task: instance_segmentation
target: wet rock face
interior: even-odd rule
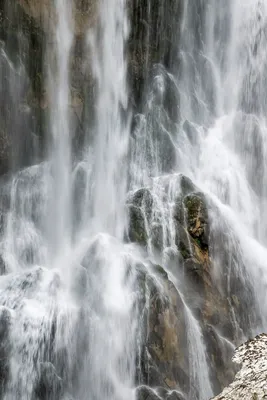
[[[5,173],[11,168],[16,169],[30,164],[43,157],[46,150],[46,136],[50,129],[48,116],[50,105],[47,78],[47,61],[53,52],[54,41],[49,38],[54,29],[56,20],[54,0],[0,0],[0,41],[10,60],[18,66],[21,61],[25,67],[23,78],[20,71],[12,71],[17,75],[16,96],[12,87],[7,87],[11,81],[16,82],[15,76],[10,77],[10,72],[1,66],[2,61],[0,57],[1,85],[6,93],[5,104],[0,104],[0,174]],[[160,75],[164,80],[165,89],[160,101],[162,109],[161,114],[166,120],[163,125],[169,129],[159,129],[159,122],[155,120],[151,127],[155,141],[161,154],[163,172],[169,171],[175,163],[175,150],[171,138],[164,131],[174,129],[173,125],[179,120],[179,94],[168,74],[172,68],[177,52],[180,33],[177,27],[177,20],[181,19],[183,10],[182,1],[172,0],[158,0],[152,4],[150,0],[127,0],[128,14],[131,29],[127,46],[128,76],[131,104],[135,111],[139,111],[143,108],[142,101],[143,95],[153,89]],[[94,116],[95,84],[90,64],[90,50],[86,37],[89,28],[98,26],[99,0],[73,0],[74,24],[74,40],[70,64],[71,94],[70,114],[73,126],[73,148],[78,155],[84,141],[85,127],[93,123]],[[163,73],[159,72],[156,64],[160,66]],[[18,86],[23,82],[23,87]]]
[[[153,198],[149,190],[145,189],[141,189],[135,192],[133,196],[129,198],[128,205],[129,227],[129,239],[134,242],[144,245],[148,244],[147,243],[148,237],[146,225],[150,222],[151,218],[152,206],[153,202]]]
[[[41,28],[48,32],[54,24],[55,18],[56,18],[55,14],[54,3],[52,0],[17,0],[27,14],[34,18],[35,21],[40,24]],[[92,26],[96,22],[97,14],[98,0],[75,0],[73,3],[73,8],[75,19],[75,34],[78,35],[84,34],[88,30],[88,25]]]
[[[236,372],[236,368],[231,359],[233,343],[237,344],[244,335],[249,335],[254,316],[247,317],[248,300],[253,298],[248,277],[242,277],[239,270],[230,265],[229,254],[229,243],[226,239],[228,233],[226,225],[216,223],[221,218],[217,211],[211,212],[214,206],[194,185],[188,178],[181,176],[180,187],[175,198],[173,210],[173,222],[175,230],[175,241],[177,254],[171,262],[173,272],[186,289],[180,288],[185,301],[199,321],[202,331],[214,392],[218,392],[232,380]],[[169,389],[178,389],[188,394],[188,361],[186,352],[184,306],[177,290],[169,280],[168,275],[160,274],[162,285],[160,289],[152,285],[147,275],[142,287],[147,289],[146,296],[147,318],[144,336],[145,340],[145,349],[142,356],[142,378],[140,383],[154,387]],[[164,229],[159,222],[156,194],[146,187],[131,195],[130,201],[129,238],[145,248],[150,244],[156,251],[162,251],[163,242],[160,238]],[[169,200],[167,195],[162,197],[161,207],[164,208]],[[218,286],[215,268],[222,276]],[[157,214],[157,231],[154,230],[154,218]],[[220,251],[214,248],[214,244],[220,243]],[[214,253],[222,255],[219,259],[214,259]],[[241,287],[247,287],[246,294],[242,292]]]
[[[207,207],[205,201],[205,197],[201,194],[190,194],[185,197],[184,202],[185,208],[187,212],[186,218],[187,226],[188,231],[192,238],[197,241],[201,249],[205,250],[208,246],[209,236],[209,229],[208,214]]]
[[[46,150],[46,136],[49,131],[49,110],[51,106],[47,78],[49,57],[54,53],[54,41],[49,36],[55,30],[56,18],[55,5],[53,0],[1,0],[0,5],[0,86],[5,95],[0,102],[0,174],[6,173],[10,168],[15,169],[28,165],[43,157]],[[98,10],[98,0],[77,0],[73,2],[74,24],[74,40],[70,63],[71,94],[70,115],[72,120],[73,146],[78,151],[83,139],[84,96],[88,99],[87,109],[88,113],[92,113],[93,107],[92,103],[94,83],[89,65],[85,68],[85,61],[88,56],[88,47],[86,43],[86,36],[88,29],[93,27],[97,20]]]
[[[139,285],[143,290],[143,298],[141,301],[141,308],[140,312],[141,318],[140,324],[142,337],[146,339],[141,350],[140,358],[137,363],[139,366],[137,380],[137,385],[146,385],[154,388],[158,388],[158,395],[149,389],[144,387],[138,389],[138,395],[141,399],[147,397],[152,399],[163,396],[165,398],[169,398],[169,392],[179,388],[187,393],[189,384],[187,358],[184,352],[187,340],[186,335],[184,305],[177,290],[168,277],[167,273],[159,266],[153,265],[152,268],[155,274],[154,278],[144,270],[140,271]]]
[[[11,315],[10,311],[6,307],[1,307],[0,310],[0,357],[1,361],[0,366],[0,394],[1,398],[4,394],[8,382],[9,376],[9,363],[11,347],[10,340]]]
[[[41,364],[39,368],[39,377],[38,382],[35,389],[35,394],[38,400],[56,400],[60,399],[62,395],[63,385],[62,380],[57,374],[54,366],[51,363],[47,362]]]
[[[154,1],[148,0],[143,1],[139,0],[128,0],[129,8],[129,16],[132,27],[129,42],[129,54],[130,74],[132,85],[135,89],[133,94],[136,106],[139,106],[141,101],[143,92],[145,88],[147,79],[151,73],[151,69],[154,64],[161,64],[169,70],[173,67],[175,58],[178,53],[176,50],[178,45],[180,34],[179,29],[177,29],[177,21],[181,20],[183,9],[183,2],[174,0],[158,0]]]
[[[9,2],[5,1],[0,1],[0,41],[1,45],[0,58],[0,85],[1,89],[5,94],[0,101],[0,174],[6,173],[10,168],[14,169],[33,163],[33,153],[38,157],[40,153],[43,130],[43,121],[41,109],[39,105],[43,88],[42,76],[43,56],[44,51],[43,44],[43,36],[42,32],[31,17],[25,13],[17,1]]]
[[[137,388],[136,392],[136,396],[137,400],[161,400],[163,396],[167,400],[184,400],[184,398],[181,394],[176,391],[169,391],[161,389],[158,389],[154,390],[146,386],[141,386]]]

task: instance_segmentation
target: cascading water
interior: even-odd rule
[[[54,55],[49,55],[52,59],[48,62],[51,66],[51,71],[49,71],[49,88],[52,108],[51,123],[51,130],[52,136],[50,145],[52,177],[51,192],[49,196],[51,203],[48,209],[48,213],[52,213],[48,222],[51,251],[52,249],[52,258],[57,264],[57,257],[67,256],[71,245],[71,165],[72,161],[71,156],[71,124],[69,112],[70,96],[70,81],[69,74],[70,58],[73,41],[73,36],[72,5],[66,6],[65,0],[57,0],[55,5],[56,9],[56,26],[54,27],[55,35],[55,53],[58,57],[53,61]]]
[[[70,115],[70,67],[74,41],[74,4],[60,0],[55,2],[53,24],[50,34],[53,45],[49,47],[47,56],[49,99],[51,107],[48,140],[48,158],[45,162],[21,171],[12,178],[6,188],[10,203],[10,208],[6,217],[6,228],[3,234],[3,257],[8,275],[2,280],[1,301],[3,318],[7,331],[10,326],[10,366],[6,371],[7,386],[3,395],[5,399],[23,399],[44,398],[51,399],[68,398],[87,399],[90,392],[90,399],[121,399],[134,397],[134,324],[135,295],[132,262],[122,243],[126,220],[124,208],[127,171],[123,168],[128,147],[129,123],[122,120],[122,108],[127,109],[126,66],[124,48],[128,30],[126,11],[124,1],[118,0],[100,3],[99,30],[91,42],[95,59],[93,64],[95,77],[98,86],[97,97],[97,111],[94,142],[83,150],[84,159],[75,166],[75,157],[72,153],[72,125]],[[77,223],[74,218],[76,211],[72,202],[76,195],[77,180],[82,169],[85,185],[80,212],[82,223]],[[62,378],[67,383],[65,388],[62,384]],[[116,201],[119,197],[121,203],[118,207]],[[116,50],[112,51],[110,40]],[[110,79],[110,73],[117,79]]]
[[[185,1],[181,29],[177,73],[170,74],[160,66],[156,72],[148,92],[143,114],[138,115],[135,133],[136,141],[132,157],[134,184],[148,185],[154,198],[154,210],[148,229],[149,236],[153,238],[154,227],[160,225],[164,255],[170,245],[174,252],[176,245],[171,220],[171,213],[182,185],[179,179],[173,184],[173,171],[178,171],[190,177],[194,182],[210,199],[211,234],[210,239],[212,257],[214,265],[212,273],[214,281],[221,291],[222,282],[226,279],[226,296],[230,300],[237,276],[242,287],[247,289],[242,296],[242,301],[248,305],[254,304],[253,309],[246,316],[245,328],[241,328],[234,311],[232,317],[238,341],[264,328],[259,319],[255,318],[254,311],[264,322],[265,318],[262,306],[266,301],[264,291],[266,271],[264,259],[265,249],[265,228],[260,221],[265,214],[266,195],[264,188],[265,175],[266,125],[264,112],[265,96],[262,89],[264,85],[266,56],[264,50],[266,23],[266,6],[264,2],[221,2],[217,4]],[[192,386],[197,386],[197,393],[191,392],[191,398],[208,398],[211,394],[211,388],[203,382],[202,369],[208,368],[205,359],[191,352],[191,366]],[[173,121],[165,98],[171,93],[170,82],[172,87],[172,99],[180,113],[180,121]],[[192,316],[188,321],[188,334],[195,338],[199,337],[197,333],[200,329]],[[227,234],[227,244],[220,243],[219,234],[224,230]],[[197,347],[202,346],[201,355],[205,353],[204,341],[197,339]],[[167,172],[169,173],[161,182],[154,176]],[[223,247],[227,249],[228,259],[222,258]],[[182,293],[191,289],[180,287]],[[194,301],[188,299],[189,303],[194,309]],[[164,258],[160,262],[168,268]],[[164,181],[169,183],[170,191]],[[151,185],[151,175],[154,179]]]
[[[265,229],[260,222],[265,212],[266,196],[264,186],[265,177],[266,125],[264,113],[265,95],[262,90],[266,78],[264,68],[266,57],[264,46],[264,34],[266,19],[266,6],[264,2],[239,2],[221,3],[217,8],[209,3],[202,5],[202,20],[197,18],[195,41],[192,36],[182,35],[182,72],[180,81],[181,87],[181,113],[184,119],[190,121],[197,140],[197,157],[190,160],[192,177],[199,186],[210,195],[221,210],[222,216],[230,225],[232,231],[238,240],[240,248],[240,258],[236,265],[232,261],[232,268],[240,268],[240,279],[247,273],[251,279],[255,279],[255,289],[258,295],[261,290],[258,286],[259,272],[265,276],[265,268],[262,255],[265,251]],[[195,14],[188,5],[185,14],[189,21],[194,22]],[[229,246],[229,252],[237,252],[234,242]],[[258,299],[260,304],[266,301],[264,295]],[[188,150],[196,145],[191,142]],[[188,27],[187,22],[184,27]]]
[[[118,400],[133,399],[148,386],[153,387],[152,395],[168,399],[206,400],[217,390],[211,366],[215,339],[223,358],[229,358],[233,344],[266,327],[266,248],[267,233],[265,225],[267,194],[265,187],[266,171],[266,124],[265,108],[267,7],[264,1],[200,1],[178,0],[157,6],[156,18],[150,1],[145,2],[142,23],[144,43],[138,43],[139,50],[145,46],[143,83],[138,85],[140,103],[131,109],[128,80],[128,66],[132,61],[127,45],[131,46],[131,7],[126,0],[98,0],[96,22],[93,27],[87,22],[83,39],[86,55],[81,56],[82,71],[90,72],[94,94],[83,99],[93,98],[93,114],[83,116],[83,142],[78,151],[73,144],[75,133],[72,119],[74,54],[81,45],[81,22],[86,4],[80,1],[54,0],[44,14],[51,16],[45,32],[46,54],[43,68],[47,77],[46,154],[43,161],[18,170],[21,160],[18,148],[11,158],[12,173],[1,182],[0,203],[2,228],[1,235],[0,322],[1,398],[29,400]],[[5,94],[13,113],[2,107],[7,131],[14,129],[14,142],[22,121],[30,121],[31,107],[21,106],[29,78],[26,58],[21,56],[20,43],[17,38],[17,59],[1,43],[0,70],[3,76],[0,97],[2,105]],[[186,268],[199,272],[200,260],[205,273],[211,264],[212,283],[225,302],[220,310],[228,309],[232,333],[216,313],[209,319],[209,308],[214,299],[205,288],[189,283]],[[209,216],[209,233],[201,232],[201,243],[188,211],[195,201],[202,205],[205,197]],[[205,207],[200,206],[201,218],[205,219]],[[240,301],[244,310],[251,309],[248,315],[241,310]],[[30,164],[39,157],[32,154]]]

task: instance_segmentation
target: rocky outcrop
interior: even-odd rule
[[[267,398],[266,374],[267,362],[266,363],[267,355],[267,334],[262,334],[257,336],[253,340],[249,340],[236,349],[233,359],[233,361],[241,367],[235,378],[234,382],[224,389],[222,393],[214,398],[213,400],[239,400],[244,399],[259,400]]]
[[[172,248],[168,267],[183,285],[177,289],[165,278],[167,304],[173,297],[169,294],[176,290],[176,301],[180,305],[174,309],[172,314],[167,306],[169,320],[165,318],[166,314],[161,314],[165,307],[158,301],[149,303],[149,318],[154,321],[161,338],[164,338],[165,329],[171,325],[176,338],[184,338],[185,332],[185,323],[183,315],[183,300],[190,307],[201,326],[214,392],[217,393],[233,380],[237,369],[231,361],[233,349],[233,344],[238,344],[245,335],[249,335],[256,317],[252,313],[248,319],[247,312],[248,300],[252,295],[249,278],[239,275],[240,270],[235,270],[229,263],[234,261],[226,257],[231,248],[227,240],[221,242],[220,237],[227,238],[227,226],[221,226],[219,230],[215,220],[220,218],[217,209],[203,193],[185,176],[180,176],[178,180],[176,195],[170,200],[167,184],[165,195],[159,200],[157,193],[149,188],[141,189],[131,195],[128,202],[129,216],[129,238],[150,252],[155,253],[166,251],[163,247],[172,242],[162,238],[171,223],[174,229],[174,240],[176,249]],[[180,354],[176,361],[168,389],[179,389],[186,393],[188,382],[188,369],[186,347],[177,342],[174,347],[178,345]],[[168,353],[158,351],[161,345],[158,345],[154,370],[159,370],[161,355],[167,364],[168,356],[175,353],[174,349]],[[160,210],[165,210],[168,204],[173,204],[172,213],[173,221],[167,220]],[[221,243],[220,253],[221,259],[214,259],[214,243]],[[162,380],[153,382],[146,380],[142,383],[166,387]],[[249,294],[248,298],[240,289],[240,285],[246,285]],[[220,285],[216,284],[218,269],[224,278],[220,279]],[[148,334],[146,341],[146,350],[151,344]],[[149,326],[152,337],[156,338],[153,327]],[[164,376],[161,371],[160,376]],[[239,283],[242,278],[243,282]]]

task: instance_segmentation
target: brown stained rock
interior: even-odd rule
[[[220,391],[225,385],[229,384],[235,373],[235,368],[231,360],[231,341],[235,340],[236,328],[233,319],[233,312],[239,312],[240,302],[237,296],[234,294],[233,301],[228,299],[225,295],[226,289],[219,289],[214,279],[213,273],[214,265],[210,250],[210,225],[207,201],[204,194],[195,191],[194,193],[182,193],[177,200],[174,215],[176,227],[176,244],[183,258],[182,265],[188,288],[193,287],[184,293],[187,304],[191,305],[200,322],[207,350],[208,361],[210,365],[213,384],[216,392]],[[192,300],[192,296],[198,298],[197,304]],[[218,336],[217,332],[219,332],[225,339]],[[219,268],[226,268],[223,264]],[[224,352],[220,349],[225,346]],[[227,357],[223,356],[227,353]]]
[[[56,17],[54,1],[50,0],[17,0],[23,8],[27,14],[31,16],[39,25],[45,32],[49,32],[50,28],[55,26],[56,22]],[[73,10],[74,16],[74,30],[76,35],[79,35],[87,33],[89,27],[91,27],[95,24],[97,19],[98,0],[74,0],[73,4],[74,6]]]
[[[27,14],[35,20],[39,26],[43,28],[45,31],[49,31],[54,24],[55,22],[55,16],[53,4],[51,0],[17,0]]]
[[[225,385],[229,384],[235,373],[235,369],[231,360],[232,342],[236,343],[238,326],[234,315],[238,315],[244,308],[237,292],[233,291],[231,299],[227,294],[227,287],[218,287],[214,278],[214,261],[212,257],[212,242],[210,242],[210,221],[207,201],[204,194],[198,192],[192,183],[188,184],[183,178],[183,189],[179,191],[173,214],[176,234],[175,242],[181,256],[173,261],[177,264],[178,277],[184,279],[186,289],[183,293],[184,299],[199,321],[207,350],[207,356],[215,392],[219,392]],[[186,391],[188,379],[184,371],[188,371],[186,348],[184,309],[183,302],[167,276],[163,276],[163,287],[160,291],[152,285],[149,293],[147,340],[146,344],[150,357],[147,361],[147,379],[142,383],[173,389],[180,385],[181,389]],[[130,230],[130,240],[136,241],[146,248],[148,237],[146,232],[150,232],[150,238],[160,244],[154,246],[157,250],[162,247],[160,229],[160,220],[157,221],[156,232],[153,223],[153,198],[149,189],[143,188],[134,194],[135,204],[131,211]],[[219,267],[223,270],[225,266],[222,262]],[[145,224],[144,213],[147,217]]]
[[[159,288],[150,280],[148,284],[149,288],[149,305],[146,348],[149,355],[147,362],[147,379],[145,383],[154,386],[160,386],[173,390],[182,385],[182,389],[186,389],[188,382],[188,378],[185,373],[188,369],[188,360],[184,350],[186,347],[186,329],[184,305],[177,290],[169,280],[167,276],[161,274],[161,282],[163,287]]]
[[[184,199],[184,204],[186,212],[186,216],[187,226],[188,231],[194,240],[196,240],[201,249],[205,250],[208,246],[209,234],[209,229],[208,213],[205,198],[202,193],[194,193],[187,195]]]

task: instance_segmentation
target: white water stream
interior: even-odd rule
[[[227,276],[230,294],[232,270],[244,284],[249,280],[255,293],[252,306],[261,309],[261,321],[257,327],[251,322],[250,332],[267,329],[266,296],[267,274],[267,189],[267,119],[266,115],[267,51],[267,4],[265,0],[201,1],[184,0],[183,20],[177,22],[177,30],[181,28],[180,43],[175,43],[180,64],[169,73],[161,65],[154,68],[150,85],[146,94],[142,113],[136,116],[135,132],[131,132],[132,111],[129,106],[129,91],[127,87],[127,41],[130,30],[126,0],[99,0],[99,19],[94,30],[88,28],[87,43],[92,59],[92,74],[95,81],[95,122],[82,151],[83,157],[77,162],[72,150],[71,91],[71,62],[75,37],[74,6],[67,0],[55,0],[54,48],[48,56],[48,87],[50,107],[48,145],[48,156],[44,162],[19,171],[1,186],[1,196],[9,200],[11,206],[2,210],[4,217],[1,251],[7,274],[0,278],[0,317],[10,334],[5,356],[10,362],[3,400],[68,400],[133,400],[135,396],[136,338],[138,326],[136,266],[140,260],[140,250],[125,243],[127,220],[125,205],[129,187],[131,192],[148,185],[155,200],[151,220],[162,227],[162,253],[155,252],[149,235],[147,254],[142,254],[144,265],[148,259],[159,263],[168,270],[168,254],[176,252],[173,213],[174,202],[181,189],[180,174],[186,175],[210,198],[212,227],[225,226],[228,232],[229,270],[221,271],[218,247],[214,246],[214,281],[218,283]],[[185,301],[185,289],[175,281],[185,306],[190,385],[189,400],[206,400],[213,395],[205,344],[200,324]],[[173,121],[163,99],[170,87],[173,95],[171,107],[179,109],[180,121]],[[147,222],[147,231],[150,236],[150,227]]]

